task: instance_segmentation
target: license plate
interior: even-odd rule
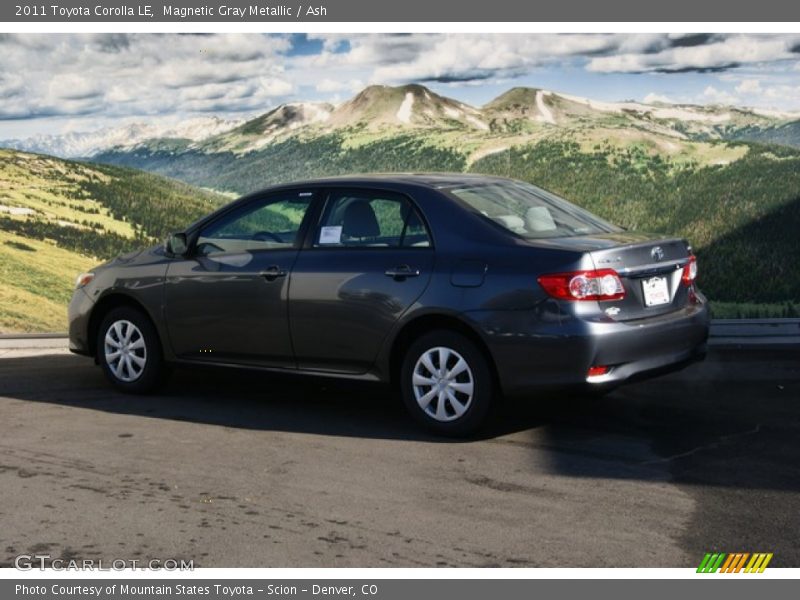
[[[642,285],[645,305],[648,307],[665,304],[670,301],[667,279],[663,277],[654,277],[643,280]]]

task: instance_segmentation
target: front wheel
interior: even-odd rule
[[[162,382],[166,372],[157,333],[151,322],[144,314],[132,307],[121,307],[108,312],[99,327],[96,347],[98,361],[106,376],[117,389],[127,393],[142,394],[153,390]]]
[[[406,353],[401,370],[401,390],[406,407],[415,418],[428,428],[442,435],[463,436],[473,433],[483,425],[489,414],[493,398],[492,376],[488,362],[482,351],[467,337],[452,331],[442,330],[429,333],[420,337],[411,344]]]

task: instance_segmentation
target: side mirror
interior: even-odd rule
[[[171,233],[167,238],[165,242],[165,251],[169,254],[177,256],[182,256],[186,254],[188,249],[187,233],[179,232],[177,233]]]

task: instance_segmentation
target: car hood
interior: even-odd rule
[[[149,248],[139,249],[119,254],[115,257],[97,266],[94,270],[115,267],[129,266],[141,264],[150,264],[154,262],[159,262],[164,260],[163,246],[159,244]]]

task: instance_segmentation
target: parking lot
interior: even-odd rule
[[[387,388],[363,384],[208,370],[178,372],[159,396],[127,397],[113,391],[90,360],[54,350],[11,350],[0,356],[0,566],[12,566],[15,555],[40,553],[67,559],[193,559],[196,566],[504,566],[695,567],[706,551],[774,552],[773,566],[800,566],[800,354],[796,351],[714,351],[707,361],[676,374],[628,386],[596,402],[553,395],[505,405],[490,430],[474,441],[454,441],[427,436],[410,421]]]

